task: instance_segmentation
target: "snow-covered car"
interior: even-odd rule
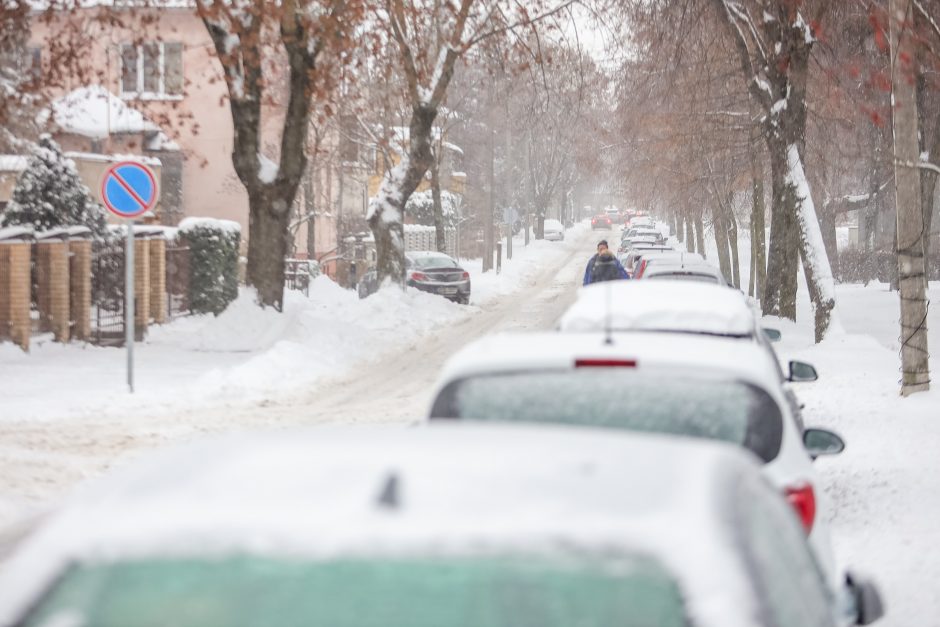
[[[703,282],[728,287],[729,283],[719,269],[709,263],[692,263],[677,261],[658,262],[647,266],[635,278],[647,280],[673,280]]]
[[[544,239],[551,241],[563,241],[565,238],[565,229],[560,221],[553,219],[544,219]]]
[[[746,448],[763,461],[765,475],[789,501],[802,522],[822,568],[834,588],[841,577],[835,563],[829,534],[827,502],[810,457],[838,453],[845,447],[838,435],[823,429],[801,429],[780,383],[778,365],[773,355],[758,343],[704,335],[639,331],[626,334],[590,333],[525,333],[493,335],[469,344],[446,363],[436,385],[428,417],[481,421],[570,424],[620,430],[665,433],[673,436],[722,440]]]
[[[649,627],[833,627],[833,601],[786,505],[762,478],[751,457],[729,446],[579,429],[447,424],[420,429],[322,429],[228,436],[154,454],[89,487],[50,518],[0,567],[0,626],[94,625],[208,627],[233,625],[363,627],[419,625],[513,627],[520,624]],[[872,583],[855,583],[851,600],[868,619],[878,615],[880,598]]]
[[[622,232],[621,239],[634,239],[638,237],[650,237],[659,243],[663,243],[665,238],[659,230],[649,227],[633,227]]]
[[[635,273],[638,262],[644,255],[653,253],[664,252],[673,250],[670,246],[663,244],[645,242],[631,241],[628,246],[627,250],[619,255],[621,262],[631,275],[631,278]]]
[[[650,216],[646,215],[641,215],[632,217],[629,225],[631,228],[640,227],[646,227],[651,228],[655,227],[655,222]]]
[[[407,285],[429,293],[437,294],[461,304],[469,304],[471,285],[470,275],[451,256],[435,251],[411,251],[405,253],[405,269]],[[357,287],[359,297],[364,298],[374,293],[379,288],[376,271],[371,268],[359,281]]]
[[[645,255],[637,268],[636,277],[641,279],[647,265],[651,262],[659,263],[677,261],[679,265],[701,263],[707,262],[702,255],[698,253],[672,249],[673,250],[665,250],[656,254]]]

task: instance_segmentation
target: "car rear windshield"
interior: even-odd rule
[[[490,374],[460,379],[442,389],[432,408],[432,418],[465,418],[483,421],[557,423],[679,435],[725,441],[744,446],[766,462],[775,458],[779,452],[782,436],[782,415],[776,402],[764,390],[744,382],[715,377],[671,376],[665,372],[650,373],[631,368],[613,367]]]
[[[458,266],[455,260],[445,256],[427,256],[414,257],[413,262],[417,267],[425,269],[436,268],[457,268]]]
[[[317,562],[246,556],[220,559],[137,561],[75,567],[69,571],[22,625],[28,627],[63,625],[140,627],[158,625],[181,627],[518,627],[611,627],[687,627],[682,597],[674,580],[658,563],[647,558],[566,563],[542,558],[466,558],[353,560]]]
[[[682,280],[709,283],[720,283],[719,279],[715,275],[683,272],[677,272],[675,273],[660,273],[647,275],[647,278],[653,280]]]

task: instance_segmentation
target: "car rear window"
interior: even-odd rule
[[[744,446],[768,463],[779,454],[782,436],[782,416],[778,405],[765,391],[748,383],[716,377],[670,376],[664,372],[646,373],[632,368],[612,367],[488,374],[457,380],[445,387],[434,402],[431,414],[433,418],[463,418],[483,421],[570,424],[634,431],[670,434],[724,441]]]
[[[413,262],[417,267],[426,269],[433,268],[457,268],[458,266],[455,260],[445,256],[421,256],[413,258]]]
[[[63,625],[140,627],[158,625],[181,627],[302,627],[573,627],[647,627],[686,627],[688,623],[680,591],[670,574],[655,561],[644,557],[566,563],[542,557],[509,558],[367,559],[315,562],[248,556],[219,559],[136,561],[74,567],[26,620],[23,627]]]
[[[707,283],[720,283],[719,279],[714,275],[697,273],[683,272],[677,272],[673,273],[663,272],[664,273],[649,274],[645,277],[652,280],[680,280],[693,281]]]

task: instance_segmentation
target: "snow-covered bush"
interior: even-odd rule
[[[72,160],[64,156],[60,147],[49,135],[43,135],[33,149],[26,168],[19,177],[10,202],[0,215],[0,226],[32,226],[37,232],[65,226],[85,226],[91,230],[95,239],[100,242],[110,239],[104,208],[98,204],[80,178]]]
[[[190,308],[195,313],[208,313],[219,314],[238,296],[238,273],[240,237],[240,225],[236,222],[206,218],[187,218],[179,224],[179,234],[188,244],[190,251]]]
[[[428,190],[413,193],[406,204],[406,215],[413,219],[416,224],[434,225],[434,212],[432,190]],[[442,213],[445,228],[456,227],[459,218],[460,196],[442,189],[441,196]]]

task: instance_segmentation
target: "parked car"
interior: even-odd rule
[[[429,293],[438,294],[461,304],[469,304],[471,285],[470,275],[451,256],[435,251],[414,251],[405,253],[405,268],[407,285]],[[359,281],[357,286],[359,297],[364,298],[376,292],[379,286],[375,269],[370,269]]]
[[[125,467],[73,499],[51,517],[0,567],[0,626],[89,625],[208,627],[236,625],[354,627],[429,625],[445,627],[579,624],[672,627],[833,627],[834,603],[786,505],[761,477],[750,455],[719,444],[573,429],[449,424],[419,429],[346,428],[232,435],[161,452]],[[878,594],[873,585],[853,578],[852,598],[864,623],[878,615]]]
[[[591,222],[592,230],[602,229],[604,230],[608,230],[612,228],[612,222],[609,216],[605,214],[598,214],[593,216]]]
[[[648,266],[641,272],[633,278],[648,280],[669,280],[692,281],[715,284],[726,287],[730,285],[719,269],[707,263],[700,263],[658,262]]]
[[[646,215],[637,215],[632,218],[630,222],[630,227],[647,227],[651,228],[655,227],[655,222],[650,216]]]
[[[636,278],[641,278],[647,265],[652,261],[657,263],[666,262],[678,261],[680,265],[686,264],[705,263],[704,257],[698,253],[681,251],[682,250],[674,250],[664,251],[658,254],[651,254],[644,257],[637,269]]]
[[[641,237],[652,237],[659,243],[664,243],[665,239],[661,232],[654,228],[644,226],[642,227],[631,227],[622,233],[622,239]]]
[[[632,241],[627,251],[619,256],[621,262],[630,274],[634,276],[638,261],[643,255],[648,254],[673,250],[670,246],[663,244],[652,243],[640,241]]]
[[[553,219],[545,219],[543,227],[544,239],[551,241],[563,241],[565,237],[565,229],[560,221]]]
[[[833,585],[840,579],[831,544],[826,501],[811,457],[840,453],[845,446],[839,436],[824,429],[802,429],[782,387],[776,358],[759,343],[706,335],[638,331],[613,335],[601,331],[584,333],[534,333],[500,334],[471,343],[447,362],[439,378],[429,413],[430,418],[459,418],[483,421],[568,424],[726,441],[750,450],[764,462],[764,473],[799,516],[823,570]]]

